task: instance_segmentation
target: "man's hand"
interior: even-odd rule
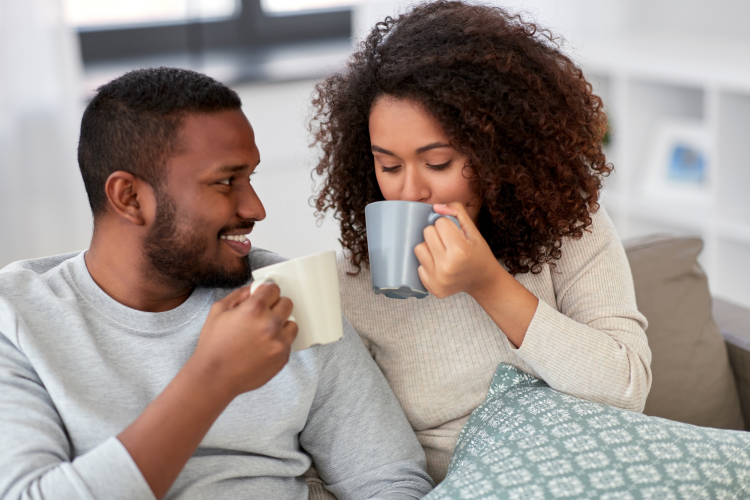
[[[249,286],[239,289],[214,304],[203,327],[194,357],[208,371],[206,375],[221,383],[231,397],[259,388],[273,378],[288,362],[292,344],[297,334],[297,324],[288,320],[294,306],[288,298],[280,297],[279,287],[274,284],[263,284],[251,295]]]
[[[202,331],[195,352],[169,385],[141,414],[135,421],[117,436],[131,455],[157,499],[164,496],[211,426],[230,402],[239,394],[262,387],[288,363],[292,343],[297,333],[297,324],[287,320],[292,310],[291,300],[281,297],[277,285],[267,284],[259,287],[251,297],[249,286],[237,290],[213,305]]]

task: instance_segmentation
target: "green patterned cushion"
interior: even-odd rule
[[[486,401],[474,411],[460,434],[446,479],[424,499],[435,500],[503,499],[524,500],[570,498],[580,499],[645,500],[750,499],[750,433],[704,428],[640,414],[585,401],[553,390],[545,383],[508,365],[502,364],[497,369]]]

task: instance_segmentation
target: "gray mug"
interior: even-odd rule
[[[424,241],[423,231],[429,225],[434,224],[438,218],[445,217],[451,219],[460,229],[460,224],[455,217],[438,214],[432,209],[432,205],[419,202],[398,201],[382,201],[369,204],[365,208],[368,249],[373,292],[393,299],[406,299],[412,297],[419,299],[426,297],[428,293],[420,279],[417,270],[420,264],[414,252],[415,247]]]

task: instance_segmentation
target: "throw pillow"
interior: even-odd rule
[[[746,432],[703,428],[588,402],[553,390],[545,383],[509,365],[501,364],[497,369],[486,401],[474,411],[461,432],[446,478],[425,500],[529,500],[562,498],[616,500],[682,500],[750,498],[750,435]]]

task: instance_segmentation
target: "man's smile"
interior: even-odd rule
[[[247,256],[251,248],[251,243],[248,237],[253,228],[239,230],[232,233],[242,232],[242,234],[224,234],[220,236],[220,239],[224,241],[230,248],[243,257]]]

